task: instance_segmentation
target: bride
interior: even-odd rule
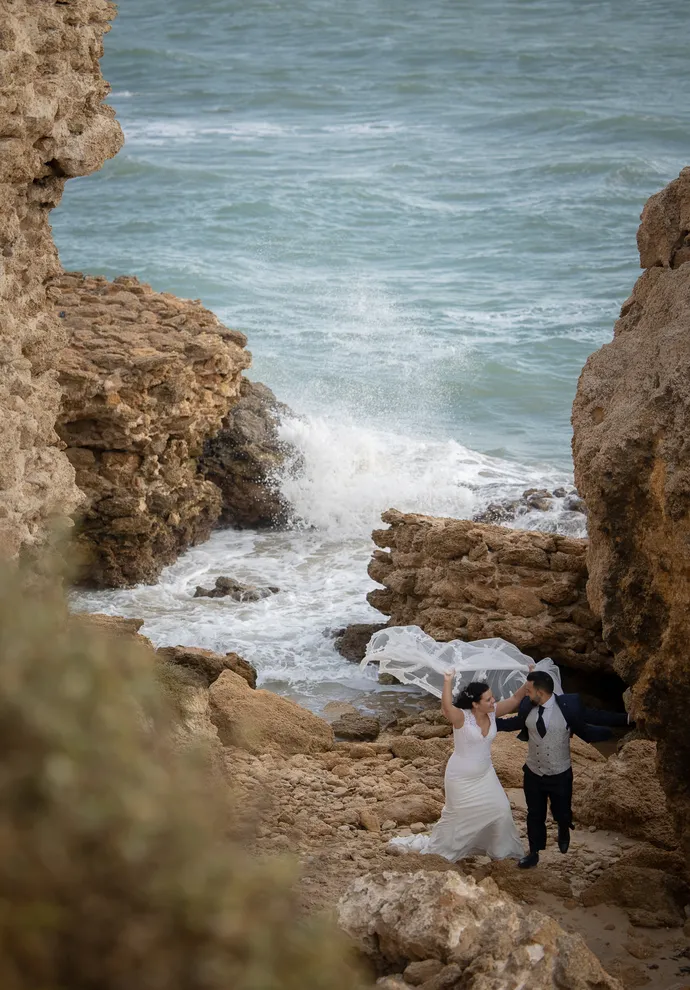
[[[497,732],[496,718],[515,712],[526,693],[526,684],[508,699],[496,703],[489,685],[479,681],[473,681],[452,701],[454,671],[444,674],[441,711],[453,725],[454,749],[445,770],[445,804],[441,817],[430,835],[401,836],[391,840],[391,845],[421,853],[434,853],[454,862],[473,855],[486,854],[495,859],[522,858],[523,850],[513,819],[509,801],[492,765],[491,746]]]

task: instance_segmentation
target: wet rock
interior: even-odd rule
[[[334,643],[335,647],[344,658],[353,662],[359,662],[364,658],[369,640],[374,633],[386,627],[386,623],[360,623],[351,624],[338,633]]]
[[[586,514],[586,507],[583,499],[579,497],[576,489],[559,487],[552,492],[547,489],[529,489],[524,491],[520,497],[506,498],[491,503],[473,517],[473,521],[491,524],[509,522],[532,511],[546,512],[554,508],[561,500],[563,508],[575,513]]]
[[[279,588],[274,586],[260,587],[242,584],[229,577],[222,576],[217,578],[212,589],[197,586],[193,598],[206,597],[215,598],[228,597],[237,602],[253,602],[261,600],[279,592]]]
[[[281,417],[292,414],[289,408],[278,401],[270,389],[263,384],[243,379],[240,387],[239,400],[228,412],[219,431],[205,441],[199,467],[201,474],[219,488],[222,497],[221,524],[242,528],[272,527],[285,525],[291,518],[291,508],[281,493],[279,475],[289,458],[295,458],[295,451],[279,437],[279,426]]]

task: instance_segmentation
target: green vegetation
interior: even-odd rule
[[[292,887],[293,867],[282,860],[261,861],[249,855],[229,833],[228,791],[206,771],[200,753],[174,743],[171,711],[148,653],[132,642],[112,640],[70,619],[56,579],[37,589],[15,572],[0,577],[0,986],[4,990],[314,990],[352,990],[359,982],[337,933],[328,924],[301,920]]]

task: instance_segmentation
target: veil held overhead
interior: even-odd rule
[[[389,627],[374,633],[369,642],[361,668],[372,662],[378,662],[380,672],[390,674],[403,684],[417,686],[437,697],[441,697],[444,673],[452,669],[456,674],[456,688],[477,680],[487,682],[497,700],[508,698],[524,684],[531,665],[552,675],[556,694],[563,694],[559,669],[551,658],[545,658],[536,663],[508,641],[496,638],[467,642],[456,640],[445,643],[437,642],[417,626]]]

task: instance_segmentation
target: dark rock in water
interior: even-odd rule
[[[401,683],[395,676],[389,673],[379,673],[378,678],[378,684],[385,686],[391,686],[396,685]]]
[[[348,741],[373,741],[378,737],[380,730],[380,721],[376,717],[364,715],[358,712],[354,713],[347,712],[331,724],[336,738]]]
[[[240,528],[282,526],[289,522],[292,510],[281,494],[277,476],[287,459],[296,457],[292,446],[280,440],[278,429],[280,417],[291,412],[288,407],[279,402],[267,386],[244,379],[241,384],[240,399],[229,411],[218,433],[205,442],[202,456],[199,461],[200,473],[220,489],[223,498],[220,523]]]
[[[491,503],[483,510],[473,517],[473,521],[478,522],[498,524],[511,521],[533,510],[546,512],[555,506],[554,500],[563,500],[563,507],[570,511],[586,514],[586,508],[584,500],[580,498],[575,488],[568,489],[561,487],[552,492],[547,489],[538,489],[534,488],[525,490],[519,498],[507,498],[503,500]]]
[[[281,590],[276,586],[260,587],[241,584],[233,579],[221,576],[216,579],[214,588],[207,589],[197,585],[193,598],[208,597],[213,598],[228,597],[237,602],[254,602],[268,597],[273,594],[277,593]]]
[[[364,658],[369,640],[374,633],[386,627],[387,623],[356,623],[348,626],[338,634],[334,644],[339,653],[346,659],[352,662],[359,662]]]

